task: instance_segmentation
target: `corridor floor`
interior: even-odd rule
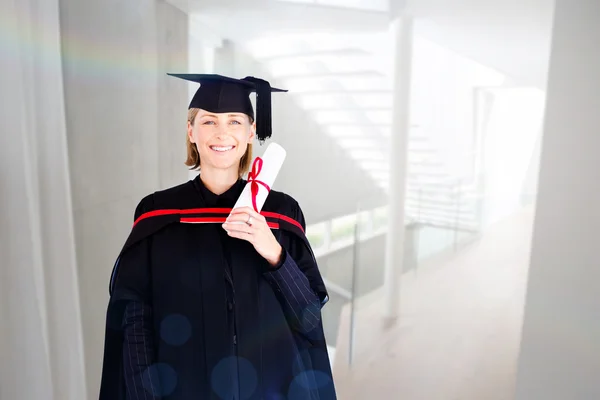
[[[453,256],[405,275],[402,279],[400,306],[402,316],[389,328],[383,322],[381,293],[375,293],[358,308],[355,335],[355,350],[351,368],[348,368],[349,312],[348,307],[344,310],[341,320],[335,364],[336,385],[341,400],[376,400],[383,399],[416,400],[509,400],[513,398],[525,293],[533,217],[532,210],[523,210],[492,227],[477,241]]]

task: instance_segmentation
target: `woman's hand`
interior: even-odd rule
[[[279,262],[281,258],[283,249],[273,234],[264,217],[249,207],[241,207],[233,210],[223,225],[229,236],[247,241],[251,243],[259,254],[268,261],[271,266],[276,266]]]

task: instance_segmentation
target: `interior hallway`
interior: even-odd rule
[[[349,320],[349,309],[345,309],[342,316],[335,362],[335,374],[340,400],[378,399],[425,400],[506,400],[514,398],[515,380],[531,241],[533,210],[526,209],[491,227],[481,239],[459,252],[456,256],[442,262],[434,260],[415,274],[411,272],[403,277],[401,289],[401,317],[396,325],[388,329],[383,328],[381,301],[377,292],[359,304],[355,339],[355,353],[352,370],[347,368]]]

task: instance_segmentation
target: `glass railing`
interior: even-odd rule
[[[356,213],[333,218],[329,220],[313,224],[307,226],[306,233],[308,239],[317,257],[326,255],[352,245],[354,242],[354,234],[355,228],[358,224],[361,234],[361,240],[370,238],[371,236],[384,233],[387,223],[387,206],[377,208]]]
[[[369,343],[368,337],[361,330],[367,329],[369,322],[361,321],[348,325],[348,315],[352,321],[362,307],[381,296],[384,286],[386,237],[388,222],[388,205],[334,218],[307,226],[307,235],[318,260],[320,270],[328,288],[330,301],[323,311],[324,327],[329,345],[336,349],[337,357],[345,363],[351,364],[353,353],[361,350],[357,343]],[[454,202],[442,208],[424,207],[416,212],[407,212],[405,221],[403,273],[440,264],[445,257],[451,257],[480,235],[480,211],[482,207],[482,197],[467,192],[459,182],[453,198]],[[338,354],[338,339],[347,354]]]

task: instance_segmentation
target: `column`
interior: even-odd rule
[[[409,116],[413,34],[413,22],[410,16],[400,16],[393,21],[391,27],[395,42],[394,65],[394,87],[392,131],[389,156],[390,168],[389,195],[389,223],[386,241],[385,264],[385,303],[384,316],[388,319],[392,320],[398,316],[400,293],[400,282],[403,261],[405,226],[404,220],[405,214],[405,202],[408,136],[409,130]]]
[[[214,67],[218,74],[234,77],[238,77],[238,74],[236,70],[236,62],[235,45],[232,41],[228,40],[223,40],[220,47],[215,50],[214,63]]]
[[[520,355],[518,364],[516,400],[600,399],[600,256],[599,251],[600,203],[600,136],[597,131],[600,124],[600,54],[597,49],[600,35],[600,3],[595,0],[556,0],[547,94],[546,112],[541,152],[537,202]]]
[[[76,258],[68,161],[62,74],[59,9],[57,0],[39,1],[16,0],[2,3],[0,14],[5,15],[6,30],[15,33],[14,41],[1,45],[4,57],[0,57],[1,118],[2,126],[0,137],[0,289],[0,398],[16,400],[35,399],[58,400],[77,400],[86,398],[85,368]]]
[[[158,83],[157,112],[157,126],[158,150],[157,154],[158,180],[158,188],[163,189],[178,185],[185,181],[189,176],[184,163],[187,153],[185,143],[187,132],[186,126],[187,110],[191,97],[187,97],[187,91],[181,80],[168,76],[167,72],[188,71],[188,55],[193,49],[189,47],[190,37],[190,30],[188,24],[189,16],[168,2],[162,0],[156,2],[157,41]]]
[[[156,2],[135,0],[110,7],[104,2],[84,2],[77,0],[60,0],[60,21],[67,138],[78,271],[86,371],[87,399],[97,398],[99,392],[105,333],[105,322],[110,272],[132,223],[135,207],[142,197],[158,189],[160,168],[158,134],[158,113],[158,75]],[[81,52],[82,46],[99,49],[113,49],[109,52],[98,52],[92,66],[87,66],[77,57],[72,56]],[[171,131],[174,137],[185,126],[183,121]]]
[[[184,82],[167,76],[167,72],[185,71],[187,60],[187,14],[164,1],[130,0],[123,2],[100,2],[73,0],[60,0],[60,25],[68,154],[79,283],[86,371],[87,399],[98,399],[104,343],[106,310],[108,302],[108,283],[115,260],[131,228],[135,207],[144,196],[171,185],[183,183],[187,177],[185,162],[185,119],[189,100]]]

